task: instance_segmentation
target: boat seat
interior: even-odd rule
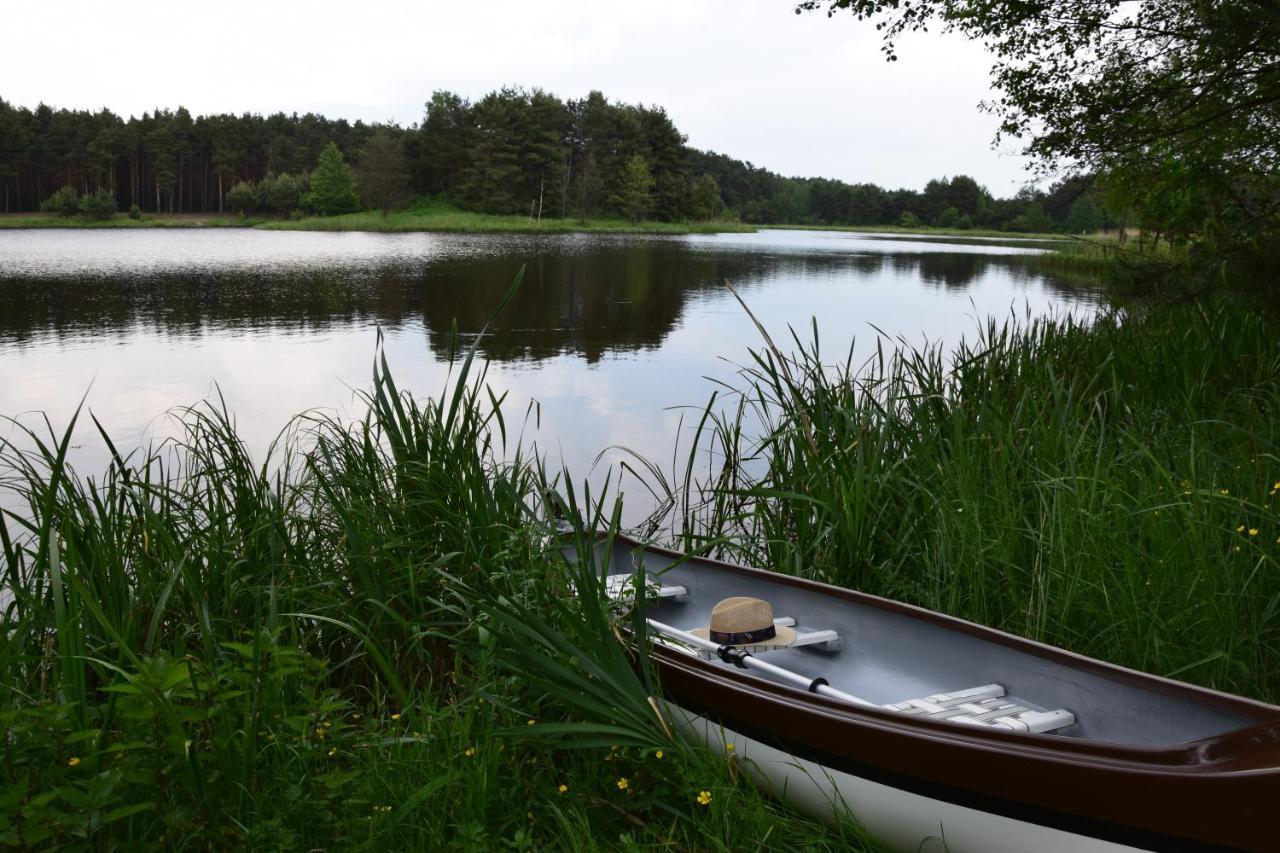
[[[633,596],[633,574],[614,574],[606,577],[605,584],[605,592],[608,597],[616,601],[630,601]],[[688,588],[681,585],[665,585],[652,581],[646,584],[649,597],[667,600],[672,600],[682,603],[688,599]]]
[[[938,720],[1024,732],[1042,733],[1054,731],[1074,724],[1075,718],[1071,712],[1061,709],[1050,711],[1037,710],[1004,700],[1005,690],[1000,684],[989,684],[953,692],[936,694],[920,699],[912,699],[882,706],[908,715]]]

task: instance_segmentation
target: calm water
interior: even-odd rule
[[[728,378],[759,342],[758,334],[721,282],[732,280],[778,341],[816,316],[825,351],[834,362],[856,341],[858,352],[870,353],[880,329],[892,338],[951,342],[968,335],[989,315],[1091,311],[1095,297],[1027,271],[1017,256],[1044,250],[1040,244],[905,239],[852,233],[783,231],[691,237],[394,235],[246,231],[45,231],[0,231],[0,415],[31,422],[42,411],[61,429],[87,390],[87,405],[122,446],[137,446],[172,433],[164,412],[222,390],[250,447],[261,451],[294,414],[316,407],[346,415],[359,414],[353,391],[369,385],[378,326],[398,384],[424,397],[445,388],[451,329],[471,341],[523,263],[529,266],[520,295],[481,344],[494,390],[509,391],[508,420],[521,421],[531,400],[539,404],[540,418],[524,431],[554,463],[562,459],[580,476],[602,450],[623,445],[651,458],[669,461],[684,408],[703,404],[713,387],[709,377]],[[105,458],[85,428],[73,458],[81,469],[101,468]],[[13,437],[12,425],[0,422],[0,437]]]

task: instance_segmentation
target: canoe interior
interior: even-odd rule
[[[926,621],[908,611],[833,596],[819,588],[798,587],[764,573],[739,571],[710,560],[680,559],[618,538],[610,555],[601,543],[598,558],[609,560],[609,574],[629,573],[642,560],[647,573],[664,584],[687,586],[688,598],[682,603],[667,600],[650,603],[649,616],[683,631],[708,625],[712,608],[721,599],[737,595],[763,598],[771,603],[775,617],[791,617],[805,630],[837,630],[844,646],[834,653],[813,648],[782,649],[763,653],[766,660],[809,677],[825,677],[832,686],[881,705],[993,683],[1002,684],[1010,701],[1039,710],[1065,709],[1074,713],[1077,723],[1054,732],[1052,736],[1153,748],[1181,744],[1230,732],[1269,718],[1260,709],[1256,714],[1203,698],[1213,696],[1109,667],[1081,667],[1037,654],[1034,644],[1017,649],[989,637]]]

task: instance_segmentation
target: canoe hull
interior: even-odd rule
[[[685,738],[716,751],[732,754],[752,781],[765,792],[810,817],[825,821],[841,817],[850,818],[891,850],[925,853],[1021,853],[1034,850],[1061,853],[1117,853],[1139,849],[978,810],[912,793],[800,758],[714,722],[680,706],[669,706]]]

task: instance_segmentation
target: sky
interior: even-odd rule
[[[977,108],[991,93],[987,76],[992,58],[959,35],[915,34],[900,41],[898,62],[885,62],[875,28],[848,15],[795,14],[792,0],[562,0],[462,2],[222,0],[214,4],[174,0],[53,0],[11,4],[4,14],[8,31],[42,36],[6,39],[0,54],[0,97],[14,104],[112,110],[126,116],[159,107],[185,106],[193,112],[312,112],[354,120],[418,123],[432,90],[447,89],[474,100],[504,84],[543,89],[569,100],[599,89],[611,100],[663,106],[694,147],[718,151],[785,175],[818,176],[920,189],[929,178],[968,173],[998,196],[1010,195],[1028,179],[1015,144],[991,148],[997,120]]]

